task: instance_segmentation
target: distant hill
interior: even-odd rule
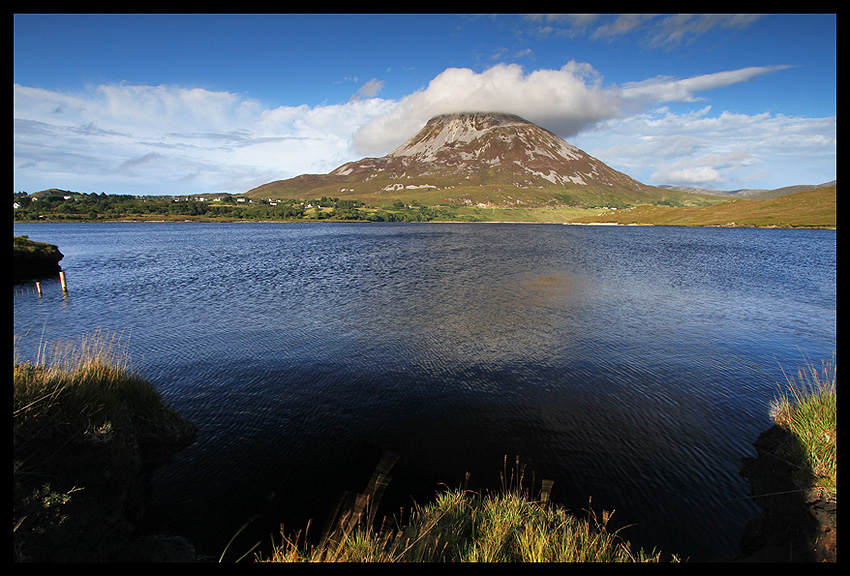
[[[583,206],[620,206],[644,203],[666,203],[692,205],[707,204],[719,201],[715,195],[698,194],[646,185],[610,167],[552,133],[516,115],[497,113],[470,112],[441,115],[433,118],[416,134],[385,156],[346,163],[327,174],[307,174],[262,185],[245,193],[250,198],[279,199],[333,197],[358,200],[371,205],[386,204],[398,200],[432,206],[440,205],[525,208],[560,205]]]
[[[741,189],[728,191],[720,190],[716,190],[694,187],[663,185],[658,187],[668,189],[674,189],[690,193],[702,195],[713,195],[725,197],[743,198],[750,199],[768,199],[799,192],[832,186],[836,186],[836,181],[832,181],[826,183],[814,185],[798,185],[785,187],[774,189]]]
[[[574,219],[572,223],[702,226],[836,228],[837,220],[836,186],[832,185],[765,199],[732,199],[711,206],[674,208],[644,205],[625,210],[607,211]]]

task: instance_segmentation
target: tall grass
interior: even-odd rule
[[[368,521],[349,523],[352,516],[347,515],[315,545],[309,545],[300,533],[290,537],[282,533],[283,540],[266,559],[258,555],[257,560],[263,562],[371,562],[394,563],[419,562],[659,562],[661,554],[632,551],[629,543],[606,528],[611,515],[606,512],[600,522],[591,510],[582,518],[548,501],[548,490],[552,484],[547,481],[536,499],[520,487],[520,476],[503,477],[502,490],[495,493],[479,493],[459,488],[440,491],[431,503],[414,508],[406,525],[387,521],[376,531]]]
[[[177,431],[191,425],[168,406],[153,385],[132,370],[127,350],[118,337],[97,331],[90,336],[83,336],[78,342],[60,341],[49,347],[42,340],[34,363],[19,360],[16,347],[13,365],[13,392],[14,520],[13,525],[15,560],[25,559],[29,539],[34,535],[49,534],[68,519],[63,510],[74,492],[85,488],[76,485],[76,478],[63,476],[44,467],[45,460],[60,452],[72,438],[98,443],[119,437],[124,431],[131,432],[125,437],[137,437],[142,431]]]
[[[822,361],[820,370],[809,361],[804,368],[798,369],[797,376],[785,374],[786,386],[771,406],[771,414],[776,424],[790,431],[797,442],[795,466],[798,470],[797,481],[801,486],[825,490],[836,494],[837,486],[837,418],[836,364],[834,359],[830,361]]]
[[[89,336],[83,336],[77,342],[61,341],[49,347],[41,342],[35,363],[19,361],[16,350],[13,371],[13,419],[15,433],[48,434],[55,432],[69,434],[84,431],[100,430],[115,426],[128,425],[131,421],[155,424],[179,422],[179,416],[168,407],[155,387],[132,370],[128,353],[118,336],[97,331]]]

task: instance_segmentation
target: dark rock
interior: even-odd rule
[[[74,561],[101,562],[128,555],[139,556],[139,550],[145,544],[132,541],[136,526],[150,504],[153,493],[151,479],[156,470],[170,462],[174,455],[194,441],[197,430],[191,423],[185,421],[177,425],[131,429],[89,431],[69,437],[42,437],[15,438],[16,488],[27,492],[48,482],[52,491],[71,494],[69,501],[61,506],[62,520],[29,526],[25,520],[15,532],[15,561],[63,562]],[[169,549],[181,560],[189,557],[186,541],[175,547],[174,541],[166,540],[170,546],[164,547],[160,541],[153,556],[160,556]],[[25,515],[16,509],[16,518]]]
[[[791,562],[836,562],[836,513],[837,505],[834,494],[827,494],[802,488],[794,481],[794,469],[789,456],[797,445],[790,432],[779,426],[774,426],[759,436],[754,445],[757,452],[757,458],[744,458],[740,474],[750,480],[752,499],[762,510],[746,527],[740,542],[741,551],[737,559],[741,561]]]

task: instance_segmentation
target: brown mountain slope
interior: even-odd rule
[[[366,158],[340,166],[328,174],[312,174],[268,183],[245,193],[252,198],[296,199],[327,197],[359,200],[371,205],[398,199],[409,202],[414,200],[427,205],[478,205],[512,207],[529,207],[566,204],[593,206],[651,203],[667,200],[690,204],[717,202],[718,198],[645,185],[603,163],[548,131],[518,116],[499,113],[456,113],[434,117],[416,134],[387,155],[379,158]]]

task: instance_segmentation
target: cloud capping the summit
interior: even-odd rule
[[[439,114],[468,111],[513,113],[554,132],[566,140],[600,122],[636,112],[652,104],[667,102],[693,102],[699,100],[699,93],[752,80],[765,74],[781,70],[787,66],[750,67],[738,70],[724,71],[682,79],[659,77],[621,86],[603,86],[602,76],[589,64],[571,61],[558,70],[540,69],[526,73],[518,64],[500,64],[478,73],[466,68],[449,68],[433,79],[427,87],[401,99],[390,112],[371,121],[354,134],[354,149],[361,154],[375,156],[386,154],[414,134],[431,118]]]

